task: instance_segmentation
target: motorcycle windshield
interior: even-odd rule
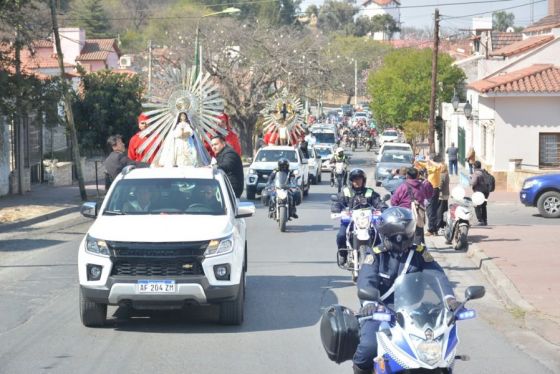
[[[444,320],[446,308],[444,302],[444,282],[443,275],[435,271],[427,270],[425,271],[401,275],[395,280],[394,310],[398,313],[402,313],[408,315],[417,327],[430,327],[433,329],[442,324]]]
[[[289,176],[287,172],[283,171],[278,171],[275,177],[275,187],[280,189],[284,189],[288,188],[289,180]]]

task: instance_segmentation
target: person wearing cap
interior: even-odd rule
[[[229,117],[226,113],[222,113],[217,117],[220,121],[220,127],[228,132],[223,136],[227,144],[240,156],[242,155],[240,143],[239,138],[231,126],[229,122]],[[205,146],[211,157],[215,157],[216,155],[213,150],[211,144],[206,143]],[[208,134],[208,138],[212,139],[215,134]]]
[[[153,139],[141,152],[139,149],[144,142],[148,141],[149,135],[142,137],[141,136],[142,131],[148,127],[148,123],[149,117],[142,113],[138,117],[138,125],[139,131],[131,138],[129,142],[128,153],[128,158],[134,161],[141,162],[146,154],[150,151],[151,146],[155,141],[157,139]],[[152,154],[147,161],[150,165],[154,158],[157,153],[157,148]]]

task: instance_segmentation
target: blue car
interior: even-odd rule
[[[521,191],[520,192],[520,199],[523,205],[537,207],[541,215],[546,218],[560,218],[560,173],[556,173],[554,174],[548,174],[530,177],[525,180]]]

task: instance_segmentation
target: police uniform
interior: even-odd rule
[[[382,246],[375,247],[367,250],[363,265],[359,273],[357,284],[358,289],[372,286],[379,290],[382,301],[385,305],[393,304],[393,293],[391,289],[397,277],[406,270],[406,274],[430,270],[441,273],[443,292],[446,296],[454,297],[452,287],[443,270],[423,245],[412,245],[409,250],[401,253],[390,251],[384,251]],[[376,334],[379,328],[380,321],[366,320],[361,324],[360,333],[360,341],[353,359],[354,364],[363,370],[370,370],[373,366],[373,361],[377,354],[377,341]],[[410,259],[408,258],[410,251],[413,251]]]
[[[380,195],[370,188],[364,186],[358,190],[348,187],[344,187],[338,198],[338,201],[333,204],[331,211],[336,212],[340,212],[346,208],[352,208],[356,199],[365,197],[368,205],[380,210],[384,205],[380,197]],[[341,225],[338,232],[336,241],[337,243],[338,249],[346,249],[346,231],[348,223],[341,222]]]

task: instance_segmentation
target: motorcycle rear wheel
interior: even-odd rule
[[[458,228],[458,232],[456,238],[454,249],[457,250],[468,250],[468,227],[466,226],[461,226]]]

